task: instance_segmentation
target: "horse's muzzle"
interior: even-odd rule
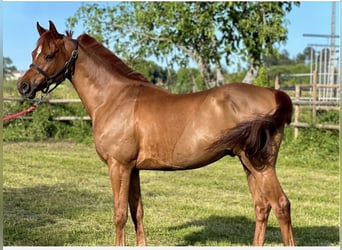
[[[31,99],[35,98],[36,94],[36,87],[32,84],[26,82],[22,82],[18,84],[17,88],[19,92],[23,97]]]

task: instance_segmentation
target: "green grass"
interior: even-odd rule
[[[3,168],[4,184],[3,188],[4,212],[4,246],[44,246],[48,245],[75,246],[110,246],[114,243],[113,214],[113,204],[110,183],[106,166],[98,158],[93,145],[79,144],[67,142],[28,142],[14,143],[4,142],[3,147],[4,164]],[[142,192],[145,212],[145,228],[147,235],[147,241],[150,246],[242,246],[251,245],[254,231],[254,217],[252,201],[248,189],[244,173],[238,159],[227,157],[207,167],[195,170],[173,172],[141,171]],[[285,141],[285,146],[280,153],[277,171],[281,183],[291,201],[294,231],[297,244],[304,246],[335,246],[339,244],[339,172],[338,155],[328,162],[320,155],[307,155],[304,160],[295,161],[299,153],[293,153],[287,145],[293,143]],[[278,224],[273,214],[270,215],[265,245],[274,246],[282,245]],[[135,236],[131,220],[128,220],[126,233],[127,245],[135,246]]]

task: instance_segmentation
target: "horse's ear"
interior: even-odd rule
[[[59,34],[53,22],[50,20],[49,23],[50,24],[49,28],[50,32],[51,32],[57,37],[55,38],[59,38],[63,36],[64,35]]]
[[[49,26],[50,24],[49,29],[49,30],[54,33],[57,33],[58,34],[57,30],[54,24],[50,19],[49,22]]]
[[[47,31],[47,30],[40,26],[39,22],[37,22],[37,29],[39,33],[40,36]]]

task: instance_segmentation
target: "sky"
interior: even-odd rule
[[[57,29],[60,33],[64,33],[67,28],[66,26],[67,18],[73,16],[83,2],[74,2],[70,1],[56,2],[49,1],[45,2],[17,2],[7,1],[2,3],[3,7],[3,57],[9,57],[12,61],[14,66],[20,70],[26,70],[31,62],[31,52],[35,47],[38,37],[36,26],[37,20],[43,27],[48,28],[49,20],[52,20],[55,24]],[[332,2],[328,1],[317,1],[311,2],[303,1],[299,7],[293,7],[292,11],[286,15],[288,32],[288,39],[285,45],[280,46],[280,51],[286,49],[289,53],[291,58],[294,58],[298,53],[302,53],[308,44],[330,44],[329,38],[306,37],[302,34],[311,34],[330,35],[331,31],[331,24]],[[336,2],[336,14],[335,29],[336,35],[340,35],[340,2]],[[84,32],[83,27],[80,25],[74,29],[74,37],[76,37]],[[104,4],[115,4],[115,2],[107,2]],[[341,44],[337,39],[336,44]]]

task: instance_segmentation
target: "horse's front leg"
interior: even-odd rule
[[[138,169],[134,169],[132,170],[131,179],[129,193],[129,205],[132,218],[133,221],[135,226],[136,236],[136,240],[137,246],[146,246],[146,239],[143,226],[143,208],[141,192],[139,171]]]
[[[114,222],[116,229],[115,246],[125,246],[125,234],[124,230],[128,217],[128,198],[131,169],[130,167],[122,165],[114,159],[110,159],[108,162],[109,172],[112,188],[114,199]]]

